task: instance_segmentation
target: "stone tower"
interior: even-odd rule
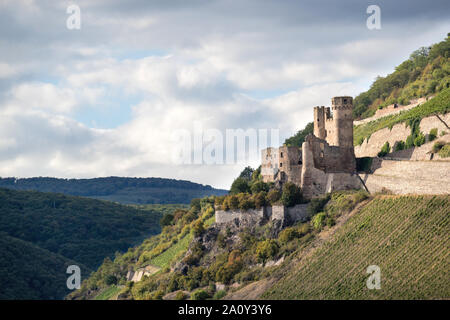
[[[332,97],[332,107],[333,119],[331,124],[330,122],[330,135],[326,138],[330,145],[338,146],[344,148],[353,148],[353,117],[352,113],[353,109],[353,101],[352,97],[348,96],[342,96],[338,97]]]
[[[325,122],[326,118],[325,116],[326,112],[329,113],[329,108],[325,109],[325,108],[326,107],[322,106],[321,107],[317,106],[318,107],[314,107],[314,135],[319,138],[322,139],[326,139],[326,133]]]

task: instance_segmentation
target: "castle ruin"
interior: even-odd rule
[[[305,139],[301,148],[297,147],[282,146],[278,148],[269,148],[262,150],[261,174],[264,182],[274,182],[280,185],[286,182],[292,182],[300,186],[305,198],[312,198],[331,191],[347,189],[358,189],[362,187],[362,181],[356,173],[356,163],[353,142],[353,98],[348,96],[332,97],[332,107],[318,106],[314,108],[314,134],[309,134]]]

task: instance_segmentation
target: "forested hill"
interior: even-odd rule
[[[0,188],[0,231],[12,237],[20,239],[93,268],[97,267],[105,257],[114,255],[115,251],[123,251],[140,242],[144,238],[160,232],[159,220],[162,216],[159,211],[145,211],[136,209],[132,207],[98,200],[51,193],[45,193],[30,191],[18,191]]]
[[[450,87],[450,32],[444,41],[433,45],[429,47],[422,47],[412,53],[409,59],[398,65],[392,73],[384,77],[377,77],[371,86],[369,90],[358,95],[354,101],[354,116],[356,119],[361,118],[366,118],[372,116],[378,108],[382,108],[395,103],[402,105],[407,105],[411,99],[432,95]]]
[[[66,272],[68,265],[78,265],[81,269],[81,277],[85,276],[89,274],[90,270],[79,263],[39,247],[30,243],[7,235],[7,234],[0,232],[0,300],[13,299],[60,299],[70,292],[66,285],[68,275]]]
[[[158,203],[162,204],[173,203],[188,203],[194,198],[201,198],[205,196],[226,194],[227,190],[215,189],[208,185],[204,185],[183,180],[179,180],[159,178],[142,178],[112,177],[85,179],[65,179],[45,177],[41,177],[17,179],[13,177],[8,178],[0,178],[0,187],[18,190],[32,190],[44,192],[52,192],[63,193],[69,195],[81,196],[112,201],[127,204],[151,204]]]
[[[159,220],[164,212],[171,212],[181,205],[149,205],[141,210],[134,207],[99,200],[53,193],[45,193],[33,191],[20,191],[0,188],[0,299],[62,299],[68,292],[65,282],[67,278],[66,269],[71,263],[80,266],[83,279],[89,275],[88,271],[94,270],[107,258],[113,258],[116,252],[122,252],[139,243],[144,239],[161,231]]]

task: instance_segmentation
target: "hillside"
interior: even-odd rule
[[[8,178],[0,178],[0,187],[17,190],[29,190],[45,192],[52,192],[63,193],[69,195],[80,196],[112,201],[127,204],[175,204],[184,203],[188,204],[193,198],[200,198],[211,195],[222,195],[227,193],[227,190],[215,189],[210,186],[194,183],[189,181],[159,178],[138,178],[116,177],[85,179],[64,179],[44,177],[28,178],[22,178],[18,179],[12,177]]]
[[[445,40],[426,48],[424,47],[417,50],[411,54],[410,58],[396,67],[394,72],[384,77],[379,77],[374,81],[369,90],[358,95],[354,100],[354,115],[355,119],[371,117],[377,110],[396,103],[400,105],[407,105],[410,100],[417,98],[436,94],[450,86],[450,33]]]
[[[281,230],[269,221],[266,225],[238,227],[230,223],[222,227],[213,224],[211,200],[203,199],[200,205],[194,203],[189,211],[182,210],[175,213],[174,223],[163,229],[162,234],[148,239],[142,244],[117,257],[114,261],[108,260],[82,284],[82,289],[69,295],[69,299],[105,299],[116,297],[127,299],[273,299],[436,299],[450,297],[450,289],[446,275],[448,263],[450,197],[446,196],[401,196],[377,195],[371,198],[361,191],[341,191],[310,202],[311,221],[304,223],[298,223]],[[382,290],[370,291],[365,286],[367,278],[366,268],[374,263],[382,269]],[[132,281],[128,277],[129,270],[146,270],[150,267],[148,275]]]
[[[88,274],[90,270],[78,263],[27,242],[9,236],[4,233],[0,232],[0,275],[0,300],[9,299],[61,299],[70,292],[67,288],[66,283],[67,277],[69,276],[66,272],[68,265],[80,265],[82,278]]]
[[[111,256],[117,251],[124,251],[151,235],[160,232],[159,220],[161,216],[159,211],[153,210],[143,211],[130,207],[103,201],[59,194],[28,191],[18,191],[6,189],[0,189],[0,232],[4,232],[10,236],[29,242],[37,246],[76,261],[91,268],[97,267],[106,256]]]
[[[309,257],[302,260],[287,274],[277,280],[276,284],[260,297],[266,299],[441,299],[450,297],[450,286],[448,279],[450,238],[449,237],[450,200],[448,196],[377,196],[348,220],[331,239],[320,247]],[[378,265],[381,269],[381,290],[368,290],[365,283],[368,277],[365,269],[370,265]]]

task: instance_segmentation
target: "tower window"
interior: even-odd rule
[[[282,163],[280,163],[280,167],[282,167]]]
[[[281,158],[283,158],[283,152],[281,152],[280,155]]]

